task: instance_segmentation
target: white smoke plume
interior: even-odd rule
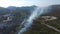
[[[35,10],[31,14],[30,17],[26,20],[22,22],[21,27],[23,27],[23,28],[20,29],[19,31],[18,34],[21,34],[27,30],[27,28],[29,28],[32,25],[34,19],[36,19],[39,16],[44,13],[44,8],[40,8],[40,7],[35,8]],[[22,26],[22,25],[24,25]],[[23,26],[24,26],[24,27]]]

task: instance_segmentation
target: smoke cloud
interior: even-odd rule
[[[33,20],[37,18],[38,16],[42,16],[40,15],[44,13],[44,10],[45,8],[36,7],[35,9],[31,14],[28,19],[23,21],[21,25],[21,27],[24,27],[20,29],[18,33],[19,34],[21,34],[27,30],[27,28],[28,28],[33,24]]]

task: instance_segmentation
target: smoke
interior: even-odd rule
[[[33,11],[28,19],[23,21],[21,25],[22,28],[19,30],[18,34],[21,34],[27,30],[27,28],[28,28],[32,25],[34,18],[35,20],[38,16],[42,16],[40,15],[44,13],[44,8],[36,7],[34,11]]]

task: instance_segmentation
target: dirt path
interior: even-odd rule
[[[40,23],[48,27],[49,28],[50,28],[58,32],[60,32],[60,30],[54,27],[47,24],[46,25],[44,21],[41,21]]]

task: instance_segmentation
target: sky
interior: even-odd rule
[[[42,6],[40,7],[51,5],[56,4],[60,4],[60,0],[0,0],[0,7],[4,7],[13,6],[21,7],[22,6],[33,6],[31,5]]]

